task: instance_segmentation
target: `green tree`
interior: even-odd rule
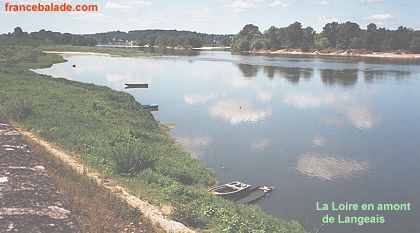
[[[330,47],[335,48],[337,44],[337,36],[339,28],[339,26],[338,22],[327,23],[323,28],[323,32],[322,32],[328,39],[330,46]]]
[[[318,34],[316,37],[315,44],[315,48],[320,49],[326,49],[330,47],[330,44],[328,38],[322,34]]]
[[[346,23],[339,25],[337,35],[336,47],[342,49],[347,49],[351,47],[352,40],[353,41],[359,40],[355,38],[360,38],[361,36],[361,30],[359,25],[355,23],[350,22],[346,22]]]
[[[414,37],[413,38],[410,43],[410,50],[411,52],[420,53],[420,35],[418,35]]]

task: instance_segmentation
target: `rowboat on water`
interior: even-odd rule
[[[256,202],[264,198],[265,197],[274,190],[274,187],[268,186],[258,186],[253,188],[248,191],[246,196],[243,196],[235,200],[237,202],[243,204],[251,204]]]
[[[159,109],[158,105],[154,104],[156,105],[142,105],[143,108],[147,111],[158,111]]]
[[[126,83],[125,86],[126,86],[125,89],[138,88],[148,88],[149,86],[149,84],[139,84],[131,83],[133,84]]]
[[[210,188],[208,191],[213,194],[219,196],[227,198],[234,198],[234,197],[244,193],[246,191],[252,187],[251,185],[247,184],[237,181],[217,186]]]

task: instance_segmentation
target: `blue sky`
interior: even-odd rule
[[[0,32],[11,32],[15,26],[19,25],[26,31],[37,31],[41,29],[75,33],[86,33],[119,30],[125,31],[139,29],[167,29],[190,30],[211,33],[237,33],[245,24],[250,23],[257,24],[263,31],[272,25],[279,26],[285,26],[296,21],[300,21],[306,26],[313,26],[318,32],[326,22],[337,21],[342,22],[351,20],[358,23],[363,27],[372,22],[385,27],[394,28],[403,25],[420,30],[420,21],[417,16],[420,11],[420,0],[414,0],[95,0],[66,0],[70,3],[90,2],[99,4],[100,11],[96,13],[5,13],[4,8],[5,0],[0,0],[1,5],[0,20]],[[55,0],[7,0],[12,3],[43,2],[64,2]]]

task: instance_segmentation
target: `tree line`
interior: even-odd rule
[[[132,41],[137,45],[143,46],[147,45],[149,46],[172,47],[196,48],[204,46],[230,46],[232,42],[232,35],[220,35],[200,33],[188,31],[166,30],[133,30],[135,31],[124,32],[118,31],[85,35],[94,39],[101,44],[112,44],[120,42]]]
[[[12,33],[2,34],[0,36],[0,44],[4,45],[9,44],[42,45],[46,44],[61,45],[93,46],[99,44],[124,44],[129,43],[135,45],[145,46],[170,47],[196,48],[204,46],[230,46],[234,35],[221,35],[201,33],[188,31],[166,30],[138,30],[126,32],[116,31],[92,34],[82,34],[82,35],[41,30],[37,32],[24,32],[21,27],[16,27]]]
[[[37,46],[38,45],[64,45],[87,46],[93,46],[97,44],[96,40],[82,35],[77,35],[68,33],[64,33],[41,30],[37,32],[30,32],[32,33],[24,32],[21,27],[16,27],[13,33],[9,33],[0,35],[0,45],[12,45],[17,44]]]
[[[273,26],[263,32],[260,31],[258,26],[251,24],[245,25],[241,31],[233,38],[232,51],[249,51],[265,49],[270,50],[275,50],[288,48],[308,50],[316,50],[337,49],[344,50],[353,49],[375,51],[393,51],[420,52],[420,32],[407,27],[401,26],[395,30],[392,30],[380,27],[372,23],[368,25],[366,29],[362,29],[357,23],[351,22],[340,23],[336,22],[329,23],[324,26],[322,32],[318,33],[311,27],[303,27],[300,22],[296,22],[286,27],[277,27]]]

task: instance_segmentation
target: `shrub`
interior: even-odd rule
[[[121,142],[114,146],[113,149],[112,159],[114,163],[115,171],[119,174],[132,176],[137,174],[143,170],[149,168],[153,168],[156,161],[155,157],[149,146],[143,144],[134,139],[130,138],[128,142]]]

